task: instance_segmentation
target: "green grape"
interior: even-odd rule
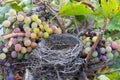
[[[39,25],[39,28],[43,31],[44,31],[44,27],[41,23],[41,25]]]
[[[46,32],[43,33],[43,38],[46,38],[44,39],[49,38],[49,34]]]
[[[38,15],[34,14],[33,16],[32,14],[32,19],[33,21],[37,21],[38,19]]]
[[[114,58],[120,57],[119,56],[119,52],[117,51],[116,50],[114,54]]]
[[[51,28],[49,28],[45,31],[49,34],[52,34],[53,32]]]
[[[39,28],[33,28],[33,32],[37,34],[40,32]]]
[[[95,51],[92,53],[92,57],[97,57],[98,56],[98,52],[96,51]]]
[[[22,47],[21,52],[23,54],[25,54],[27,51],[28,50],[24,47]]]
[[[97,36],[94,36],[92,39],[93,42],[96,42],[97,38]]]
[[[40,26],[41,24],[41,20],[39,19],[35,22]]]
[[[0,53],[0,60],[5,60],[6,58],[6,54],[4,53]]]
[[[33,22],[31,25],[32,28],[37,28],[38,24],[37,26],[37,23]]]
[[[88,54],[91,49],[91,47],[87,47],[84,49],[84,53],[87,54]]]
[[[16,10],[12,9],[10,9],[8,13],[9,13],[10,16],[15,16],[16,14]]]
[[[113,41],[111,37],[107,38],[108,43],[109,42],[112,42]]]
[[[106,47],[106,52],[108,52],[108,53],[112,51],[112,48],[109,46]]]
[[[27,47],[31,45],[31,40],[29,39],[24,39],[24,45]]]
[[[91,37],[88,37],[84,39],[83,42],[85,45],[86,43],[91,41],[90,38]]]
[[[34,33],[31,33],[31,37],[32,39],[36,39],[37,37],[38,36]]]
[[[31,18],[29,17],[25,17],[24,22],[26,24],[30,24],[31,22]]]
[[[24,59],[30,59],[30,53],[29,55],[28,53],[24,55]]]
[[[2,23],[5,28],[10,27],[11,23],[9,20],[6,20]]]
[[[110,58],[110,60],[114,58],[112,57],[114,57],[112,53],[107,53],[106,55],[109,60]]]
[[[23,8],[24,12],[28,13],[32,10],[30,8],[26,6],[26,7]]]
[[[24,16],[20,14],[18,14],[17,19],[19,21],[23,21],[24,20]]]
[[[12,33],[12,29],[6,28],[6,29],[5,33],[8,34]]]
[[[9,52],[8,51],[8,48],[5,47],[1,50],[5,53]]]
[[[24,27],[24,31],[26,32],[30,32],[31,30],[31,28],[29,27]]]

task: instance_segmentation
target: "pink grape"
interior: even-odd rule
[[[15,47],[16,52],[17,51],[21,51],[22,47],[21,44],[16,44]]]

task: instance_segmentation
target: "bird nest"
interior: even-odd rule
[[[28,62],[30,62],[30,64],[26,67],[33,71],[30,72],[37,74],[36,73],[38,72],[42,74],[43,73],[47,73],[51,71],[56,72],[56,71],[60,73],[64,73],[65,74],[74,72],[78,70],[79,71],[84,61],[80,56],[80,52],[82,51],[83,47],[82,40],[77,38],[74,36],[67,34],[63,34],[59,35],[53,34],[55,35],[51,35],[48,39],[44,39],[40,42],[38,47],[31,53],[31,57]]]

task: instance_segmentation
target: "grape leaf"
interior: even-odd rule
[[[60,9],[59,14],[63,16],[71,16],[80,15],[91,14],[92,13],[92,9],[91,11],[90,9],[86,7],[86,5],[78,3],[72,3],[74,4],[70,4],[62,5],[64,6]]]
[[[6,4],[5,6],[0,9],[0,12],[2,15],[8,12],[9,8],[10,10],[11,8],[10,4]]]

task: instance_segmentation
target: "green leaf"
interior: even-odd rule
[[[74,2],[71,6],[71,4],[67,4],[62,7],[59,12],[60,15],[65,16],[69,16],[82,15],[91,14],[92,13],[92,9],[91,11],[90,9],[85,6],[87,5],[81,4],[77,4],[79,3],[74,4]]]
[[[17,11],[18,13],[18,11],[22,11],[23,10],[23,6],[19,6],[17,3],[13,3],[12,5],[11,3],[11,7]]]

